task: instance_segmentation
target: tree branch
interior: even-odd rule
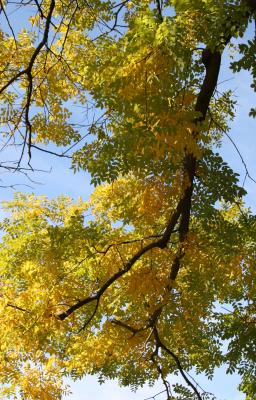
[[[30,59],[28,67],[19,72],[6,83],[0,90],[0,95],[12,84],[18,80],[21,76],[26,75],[28,80],[27,95],[25,109],[25,117],[26,131],[19,161],[17,166],[19,167],[24,154],[25,146],[28,145],[28,149],[29,161],[31,158],[31,143],[32,129],[29,117],[29,113],[31,104],[33,88],[33,79],[32,70],[34,66],[35,61],[39,54],[42,48],[47,44],[49,35],[50,25],[53,13],[55,6],[55,0],[51,0],[48,13],[46,19],[44,33],[43,37],[41,41],[36,48]]]
[[[78,302],[64,312],[58,315],[59,319],[63,320],[75,311],[85,305],[90,303],[95,300],[100,298],[111,285],[128,272],[139,259],[146,253],[150,250],[157,248],[162,249],[166,247],[169,241],[170,237],[183,210],[184,205],[186,198],[186,191],[185,194],[181,199],[178,204],[176,209],[173,213],[161,238],[156,241],[150,243],[142,248],[126,263],[124,268],[113,275],[102,285],[94,295],[89,296],[82,300]]]
[[[200,394],[194,384],[189,380],[184,371],[182,367],[179,359],[171,350],[167,348],[163,342],[161,340],[159,336],[159,334],[156,327],[154,329],[154,335],[157,348],[162,348],[166,353],[172,357],[176,364],[178,369],[186,383],[187,383],[187,385],[191,387],[196,395],[198,399],[198,400],[202,400],[202,398]]]
[[[57,316],[62,321],[75,311],[95,300],[99,301],[101,297],[110,286],[129,271],[140,258],[149,251],[155,248],[164,249],[168,243],[175,227],[179,219],[179,239],[180,245],[171,267],[170,274],[170,284],[168,289],[172,290],[172,283],[177,277],[180,267],[181,260],[185,254],[184,250],[184,246],[189,229],[194,181],[197,162],[196,157],[191,153],[187,152],[185,155],[182,169],[184,186],[184,192],[171,216],[164,232],[160,239],[145,246],[136,253],[126,264],[124,268],[113,275],[100,287],[96,293],[91,295],[76,303],[65,311]],[[205,120],[207,112],[209,108],[210,101],[216,88],[220,69],[221,59],[221,55],[218,44],[216,48],[213,50],[205,48],[202,53],[202,63],[204,64],[206,72],[195,106],[195,111],[201,114],[193,120],[195,125],[198,125]],[[150,322],[151,327],[155,325],[164,306],[160,306],[157,314],[151,317]],[[227,46],[232,36],[228,33],[225,37],[225,43]],[[198,132],[194,130],[193,136],[196,141]]]

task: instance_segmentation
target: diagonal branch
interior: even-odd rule
[[[224,127],[215,119],[210,111],[209,109],[209,111],[210,117],[213,122],[220,131],[225,134],[231,143],[234,147],[244,167],[245,171],[245,180],[247,176],[252,182],[256,183],[256,179],[254,179],[251,175],[249,171],[246,163],[240,150],[235,142]]]
[[[166,390],[162,390],[164,391],[161,391],[150,397],[143,399],[146,400],[155,400],[156,398],[157,397],[164,393],[166,393]]]
[[[184,199],[184,206],[181,215],[179,226],[179,239],[180,245],[172,264],[170,275],[170,285],[169,290],[172,290],[172,283],[177,277],[180,267],[181,259],[185,256],[184,246],[189,229],[194,181],[197,163],[196,157],[191,153],[187,153],[185,156],[183,166],[183,178],[186,183],[187,181],[187,187]],[[221,55],[218,50],[212,51],[206,48],[202,53],[202,61],[206,69],[205,77],[200,91],[198,95],[195,107],[195,111],[201,114],[193,120],[196,126],[205,120],[209,105],[217,84],[220,69]],[[192,134],[196,141],[198,133],[195,130]]]
[[[158,372],[159,376],[161,379],[165,388],[165,391],[167,395],[167,400],[171,399],[170,398],[171,392],[170,387],[170,383],[166,380],[161,367],[158,363],[156,359],[156,352],[154,352],[151,356],[151,360],[156,368],[157,372]],[[157,351],[157,348],[156,349]]]
[[[190,153],[185,156],[183,166],[184,172],[183,174],[186,185],[183,195],[177,205],[176,209],[173,213],[161,238],[160,239],[149,244],[138,251],[126,264],[124,268],[113,275],[105,282],[97,292],[76,303],[64,312],[58,315],[59,320],[63,320],[73,313],[75,311],[87,304],[99,299],[111,285],[128,272],[141,257],[150,250],[157,248],[163,249],[167,246],[174,229],[180,217],[179,236],[181,245],[172,265],[170,276],[170,280],[173,281],[176,279],[180,266],[180,261],[184,254],[183,245],[188,232],[191,209],[191,203],[193,191],[193,184],[196,167],[196,159],[194,155]],[[195,109],[201,113],[201,116],[197,118],[196,123],[200,122],[205,118],[209,105],[211,97],[216,87],[220,64],[221,57],[219,52],[213,53],[210,52],[208,62],[206,69],[206,75],[200,93],[199,93]],[[155,321],[158,319],[158,315]]]
[[[14,31],[10,22],[7,14],[4,7],[2,0],[0,0],[0,8],[2,12],[3,10],[3,13],[7,22],[9,28],[12,34],[15,44],[16,50],[17,48],[17,42],[16,37]]]
[[[46,20],[45,28],[43,38],[41,42],[39,43],[31,57],[30,61],[27,67],[21,71],[20,71],[5,84],[0,90],[0,94],[1,94],[12,84],[19,79],[22,75],[26,75],[30,73],[32,71],[34,63],[42,48],[47,44],[50,26],[50,24],[53,12],[55,5],[55,0],[51,0],[49,11]]]
[[[189,379],[186,375],[185,371],[183,369],[179,359],[169,348],[167,348],[160,338],[157,328],[155,326],[154,331],[154,336],[157,348],[160,348],[164,350],[168,355],[172,357],[175,362],[177,367],[183,378],[187,384],[189,386],[192,388],[198,399],[198,400],[202,400],[202,398],[200,394],[195,386]]]
[[[184,192],[171,216],[164,232],[161,238],[143,247],[125,264],[124,268],[111,276],[96,292],[81,300],[57,316],[62,321],[77,310],[95,300],[100,301],[101,297],[109,287],[128,272],[142,256],[152,249],[157,248],[163,249],[167,246],[176,225],[179,220],[179,248],[173,261],[170,272],[170,284],[168,289],[172,290],[172,283],[176,278],[180,269],[180,264],[185,252],[184,247],[189,229],[194,181],[197,164],[197,160],[193,153],[186,151],[182,168]],[[202,63],[204,64],[206,72],[201,88],[198,94],[194,110],[200,114],[194,120],[194,125],[199,125],[205,120],[209,107],[210,102],[216,88],[220,69],[221,59],[221,53],[219,49],[219,45],[216,45],[215,49],[205,48],[202,53]],[[160,306],[156,314],[150,324],[151,327],[155,325],[164,306]],[[224,38],[224,44],[227,45],[231,39],[229,31]],[[198,133],[196,129],[193,133],[194,140],[197,140]]]
[[[73,313],[75,311],[87,304],[99,299],[111,285],[128,272],[139,259],[146,253],[150,250],[156,248],[160,248],[162,249],[166,247],[169,241],[171,235],[181,213],[183,207],[184,199],[182,198],[179,202],[177,208],[173,213],[164,233],[161,238],[156,241],[150,243],[142,248],[125,264],[124,268],[112,275],[98,290],[95,294],[89,296],[73,305],[69,309],[62,313],[57,316],[60,320],[63,320]]]
[[[43,47],[47,44],[52,16],[55,6],[55,0],[51,0],[48,13],[46,19],[44,32],[43,37],[41,41],[36,48],[30,59],[28,66],[24,69],[20,71],[7,82],[0,90],[0,95],[11,85],[18,80],[21,76],[25,75],[27,76],[28,84],[26,97],[25,112],[25,117],[26,131],[19,161],[17,166],[19,167],[24,154],[26,144],[28,144],[28,149],[29,161],[31,158],[31,144],[32,128],[29,117],[30,108],[32,99],[33,85],[33,79],[32,70],[34,66],[35,61]]]
[[[66,155],[65,152],[61,153],[54,152],[50,150],[45,149],[33,144],[30,144],[30,147],[33,148],[34,148],[42,152],[43,152],[62,158],[67,158],[71,159],[72,157],[73,156]]]

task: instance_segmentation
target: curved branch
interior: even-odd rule
[[[164,249],[167,245],[178,221],[180,218],[179,229],[179,239],[180,245],[171,267],[170,276],[170,284],[169,289],[172,290],[172,283],[176,278],[179,272],[181,259],[184,255],[184,245],[189,229],[194,181],[197,163],[196,157],[191,153],[187,152],[184,157],[183,168],[182,167],[184,186],[185,186],[183,194],[178,203],[175,210],[172,214],[164,232],[160,239],[149,244],[141,249],[125,264],[124,268],[113,275],[100,287],[96,293],[91,295],[76,303],[65,311],[57,316],[62,321],[75,311],[95,300],[99,301],[101,297],[110,286],[129,271],[140,258],[149,251],[155,248]],[[216,88],[220,69],[221,59],[221,53],[218,44],[215,49],[205,48],[202,53],[202,61],[206,71],[202,86],[197,98],[195,109],[200,115],[194,119],[194,124],[197,125],[204,121],[209,108],[210,101]],[[160,307],[156,317],[153,320],[151,327],[155,325],[162,311],[162,307]],[[225,36],[225,46],[229,43],[231,36],[229,33]],[[193,136],[196,141],[198,132],[194,130]]]
[[[55,0],[51,0],[48,13],[46,19],[44,32],[43,37],[41,41],[36,48],[30,59],[28,67],[19,72],[6,83],[0,90],[0,94],[4,92],[9,86],[18,80],[21,76],[26,75],[28,82],[26,98],[25,111],[25,117],[26,131],[19,161],[18,162],[18,167],[19,167],[24,154],[25,146],[28,145],[28,150],[29,162],[31,158],[31,144],[32,128],[29,117],[30,108],[32,99],[33,85],[33,79],[32,70],[34,66],[35,61],[43,47],[47,44],[50,28],[51,21],[53,13],[55,6]],[[26,142],[28,138],[28,143]]]
[[[91,295],[80,301],[76,303],[67,310],[57,316],[61,320],[63,320],[73,313],[75,311],[87,304],[100,298],[111,285],[128,272],[139,259],[145,254],[152,249],[157,248],[164,249],[168,244],[168,243],[180,216],[185,210],[187,206],[187,198],[189,194],[189,188],[186,188],[183,197],[179,201],[175,211],[173,213],[161,238],[156,241],[150,243],[142,248],[125,264],[124,268],[120,270],[111,276],[98,290],[95,294]]]
[[[26,75],[31,74],[34,63],[41,50],[47,43],[48,39],[51,20],[52,16],[55,6],[55,0],[51,0],[51,1],[48,14],[46,20],[45,28],[43,38],[41,42],[39,43],[31,57],[28,67],[23,70],[19,72],[4,85],[0,90],[0,94],[4,92],[5,88],[6,89],[13,83],[23,75]]]
[[[146,253],[150,250],[155,248],[159,248],[163,249],[167,246],[169,239],[181,213],[183,207],[184,199],[182,198],[179,203],[170,220],[162,237],[158,240],[149,244],[142,248],[126,263],[124,268],[111,276],[100,288],[94,295],[89,296],[73,305],[69,309],[62,313],[57,316],[60,320],[63,320],[73,313],[75,311],[87,304],[99,299],[111,285],[128,272],[139,259]]]
[[[158,240],[149,244],[138,251],[126,264],[124,268],[116,273],[106,281],[94,295],[89,296],[73,305],[67,310],[57,316],[62,321],[75,311],[87,304],[99,299],[111,285],[128,272],[141,257],[150,250],[157,248],[164,249],[168,243],[179,218],[181,217],[179,229],[179,236],[181,245],[172,265],[170,276],[170,280],[173,281],[176,279],[180,266],[180,261],[184,254],[183,248],[183,244],[186,238],[188,232],[191,209],[191,203],[193,191],[193,184],[196,167],[196,159],[194,155],[190,153],[185,155],[183,166],[184,172],[184,182],[186,182],[186,186],[183,195],[179,201],[175,211],[173,213],[161,238]],[[206,68],[206,75],[200,93],[199,93],[196,105],[195,110],[200,112],[201,116],[196,119],[194,123],[199,123],[205,118],[209,105],[211,97],[216,87],[220,64],[221,57],[219,52],[214,53],[210,53],[209,59]],[[154,323],[155,323],[158,317],[154,319]],[[193,134],[196,138],[196,133]]]
[[[92,320],[96,314],[98,309],[99,303],[99,299],[96,299],[96,304],[94,309],[91,315],[84,323],[82,327],[82,328],[79,329],[78,333],[79,333],[86,328],[86,327]]]
[[[256,179],[254,179],[251,175],[249,171],[246,163],[241,152],[238,147],[234,140],[232,138],[224,127],[222,127],[220,123],[214,119],[213,115],[212,114],[209,109],[209,111],[210,117],[213,122],[220,131],[225,134],[231,143],[234,147],[244,167],[246,175],[249,179],[255,183],[256,183]]]
[[[42,148],[36,145],[32,144],[29,145],[31,146],[29,147],[34,148],[42,152],[43,152],[62,158],[67,158],[72,159],[72,156],[67,155],[63,152],[64,153],[59,153],[55,152],[45,149]]]

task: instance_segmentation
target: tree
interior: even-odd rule
[[[124,1],[119,3],[99,0],[62,2],[58,0],[19,3],[30,17],[18,34],[11,25],[9,3],[2,4],[2,14],[6,20],[6,29],[1,30],[1,110],[5,144],[21,142],[21,152],[17,163],[6,167],[24,170],[32,165],[32,151],[41,150],[61,156],[72,156],[72,168],[89,170],[96,188],[89,201],[74,203],[64,196],[54,201],[18,193],[6,206],[10,216],[2,222],[3,236],[1,246],[1,366],[2,398],[15,398],[18,392],[23,399],[59,399],[65,391],[61,379],[66,376],[78,378],[86,374],[99,374],[101,380],[118,377],[120,384],[135,387],[162,378],[168,399],[207,399],[215,396],[202,392],[186,371],[194,369],[211,377],[215,368],[227,362],[229,373],[237,371],[241,376],[241,389],[249,400],[256,397],[255,288],[256,218],[243,204],[244,189],[239,183],[239,178],[216,151],[224,134],[228,134],[229,122],[235,115],[235,102],[230,91],[221,94],[216,90],[223,52],[229,49],[237,53],[230,66],[234,72],[243,68],[251,71],[255,89],[255,39],[243,40],[245,32],[255,16],[256,4],[254,0],[232,1],[222,0]],[[166,376],[180,373],[185,383],[170,388]],[[74,104],[83,105],[82,111],[95,109],[95,118],[72,113]],[[41,147],[50,143],[67,148],[59,153],[50,147]],[[240,43],[236,49],[232,41],[235,37]],[[251,177],[246,167],[246,177]]]

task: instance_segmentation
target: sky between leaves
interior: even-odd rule
[[[74,175],[71,169],[69,160],[56,158],[43,153],[39,153],[35,150],[32,155],[33,165],[39,169],[43,169],[50,172],[40,173],[35,173],[32,177],[36,183],[30,182],[31,187],[21,186],[16,188],[21,191],[32,192],[37,195],[44,194],[52,198],[64,193],[72,197],[75,201],[80,195],[84,200],[87,199],[93,188],[89,185],[90,179],[89,175],[84,172],[77,173]],[[220,83],[218,88],[221,92],[227,84],[234,89],[237,100],[237,113],[230,132],[230,136],[237,146],[243,158],[252,177],[256,177],[256,167],[255,156],[256,152],[255,121],[248,118],[248,113],[251,106],[255,100],[255,95],[250,88],[250,83],[248,74],[245,71],[234,77],[226,67],[220,79]],[[153,396],[162,390],[161,382],[152,388],[145,387],[136,393],[131,392],[128,388],[119,388],[116,382],[108,382],[100,386],[97,381],[97,377],[89,377],[75,383],[69,381],[70,387],[73,393],[64,399],[77,400],[89,400],[94,399],[101,400],[105,399],[118,400],[143,400],[148,397]],[[225,369],[216,370],[216,375],[212,382],[207,381],[204,377],[199,377],[198,381],[205,389],[211,391],[221,400],[243,400],[244,396],[238,393],[234,388],[238,382],[238,378],[225,375]],[[243,182],[245,174],[245,169],[240,156],[228,137],[224,137],[222,148],[218,150],[233,169],[241,174],[241,182]],[[248,193],[246,197],[247,205],[256,211],[256,184],[247,178],[245,183],[245,187]],[[13,195],[13,190],[2,189],[0,193],[1,200],[11,199]],[[28,183],[24,179],[13,174],[11,179],[13,183]],[[161,400],[165,397],[161,394],[155,398]],[[226,79],[233,79],[227,82]]]
[[[84,172],[74,174],[70,168],[70,161],[65,159],[59,159],[34,150],[32,156],[32,161],[35,168],[42,169],[49,172],[32,174],[33,182],[28,182],[24,179],[13,174],[10,183],[28,184],[32,187],[25,186],[15,187],[21,191],[32,192],[37,195],[44,194],[52,198],[64,193],[76,200],[80,195],[85,201],[91,192],[90,179],[89,175]],[[255,120],[247,118],[251,106],[255,101],[255,95],[250,88],[250,81],[247,73],[243,72],[234,76],[224,64],[218,90],[223,91],[227,85],[233,89],[237,98],[237,114],[230,131],[230,135],[240,152],[251,176],[256,178],[256,164],[255,157],[256,151]],[[146,387],[133,394],[129,389],[120,389],[115,382],[109,382],[99,387],[96,377],[88,377],[77,383],[69,382],[73,394],[64,399],[77,400],[102,399],[121,400],[143,400],[158,393],[163,389],[160,383],[152,388]],[[233,389],[238,381],[237,377],[226,376],[223,368],[216,371],[216,375],[212,382],[208,382],[205,378],[199,376],[198,381],[206,390],[212,391],[220,400],[243,400],[244,396]],[[218,150],[233,169],[241,175],[241,182],[243,182],[245,174],[245,168],[236,148],[227,136],[223,140],[223,147]],[[256,208],[256,184],[247,177],[245,187],[247,191],[246,202],[255,212]],[[0,193],[1,201],[11,199],[13,195],[12,189],[2,189]],[[165,397],[158,395],[155,400],[161,400]],[[13,154],[14,150],[10,149],[10,155],[14,158]],[[0,218],[4,216],[1,210]],[[227,82],[230,78],[233,80]]]
[[[234,76],[226,67],[220,78],[218,88],[220,91],[224,90],[226,84],[234,90],[237,102],[237,113],[230,132],[230,136],[236,145],[240,152],[251,176],[256,179],[256,151],[255,120],[247,117],[252,104],[255,104],[255,94],[250,88],[250,83],[249,74],[244,71]],[[71,389],[74,393],[64,399],[77,400],[89,400],[94,399],[101,400],[105,399],[118,400],[143,400],[163,390],[161,383],[152,388],[146,387],[134,393],[125,388],[119,388],[116,382],[108,382],[100,387],[95,377],[89,377],[75,383],[71,383]],[[235,389],[239,381],[239,377],[235,376],[225,375],[225,368],[221,368],[216,371],[214,379],[210,381],[201,376],[196,379],[205,389],[215,394],[218,399],[223,400],[243,400],[245,397]],[[240,174],[243,183],[246,171],[240,156],[230,139],[226,136],[223,140],[223,144],[222,148],[217,150],[235,171]],[[83,174],[79,174],[68,181],[68,190],[73,191],[75,197],[80,195],[87,196],[91,188],[84,181],[89,178]],[[245,183],[245,187],[247,191],[246,204],[256,212],[256,184],[247,177]],[[156,400],[161,400],[165,399],[165,394],[156,397]],[[75,187],[71,188],[73,179]],[[60,176],[62,169],[58,167]],[[52,191],[48,194],[52,195]]]

